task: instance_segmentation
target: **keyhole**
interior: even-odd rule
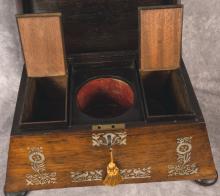
[[[107,143],[110,148],[112,144],[111,141],[112,140],[111,135],[107,135]]]

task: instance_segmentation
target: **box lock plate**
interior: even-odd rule
[[[127,133],[125,128],[125,124],[109,124],[105,125],[93,125],[92,127],[92,131],[94,131],[92,134],[92,146],[100,147],[101,146],[107,146],[122,145],[126,145],[127,143]]]
[[[115,145],[126,145],[127,140],[127,133],[125,130],[125,125],[123,124],[109,124],[105,125],[93,125],[91,129],[95,132],[92,133],[92,145],[98,147],[102,146],[106,146],[109,148],[110,156],[110,161],[107,166],[107,170],[106,175],[103,181],[103,184],[106,185],[111,186],[115,186],[119,184],[123,181],[123,178],[117,165],[113,157],[113,148],[111,148]]]

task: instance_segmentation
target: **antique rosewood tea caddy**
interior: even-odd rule
[[[217,174],[212,156],[206,126],[181,55],[183,6],[175,0],[53,0],[32,0],[28,1],[17,0],[19,13],[16,17],[25,64],[22,76],[11,134],[5,190],[5,195],[23,195],[32,190],[70,187],[79,186],[104,185],[113,186],[124,183],[139,183],[161,181],[184,180],[193,180],[201,185],[213,185],[217,180]]]

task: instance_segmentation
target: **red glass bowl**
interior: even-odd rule
[[[96,118],[113,118],[122,115],[132,107],[134,103],[134,94],[133,90],[130,85],[122,80],[114,78],[98,78],[89,81],[82,86],[78,91],[76,98],[76,102],[79,110],[85,114],[91,117]]]

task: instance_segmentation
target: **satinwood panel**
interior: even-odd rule
[[[28,76],[31,77],[39,77],[54,76],[65,75],[65,70],[64,49],[62,37],[61,26],[61,15],[58,13],[53,13],[51,14],[36,14],[18,15],[17,19],[19,30],[22,47]]]
[[[153,7],[149,8],[140,8],[139,11],[140,33],[140,70],[170,70],[178,68],[180,64],[181,41],[182,33],[182,7],[164,7],[166,8],[160,7]]]

